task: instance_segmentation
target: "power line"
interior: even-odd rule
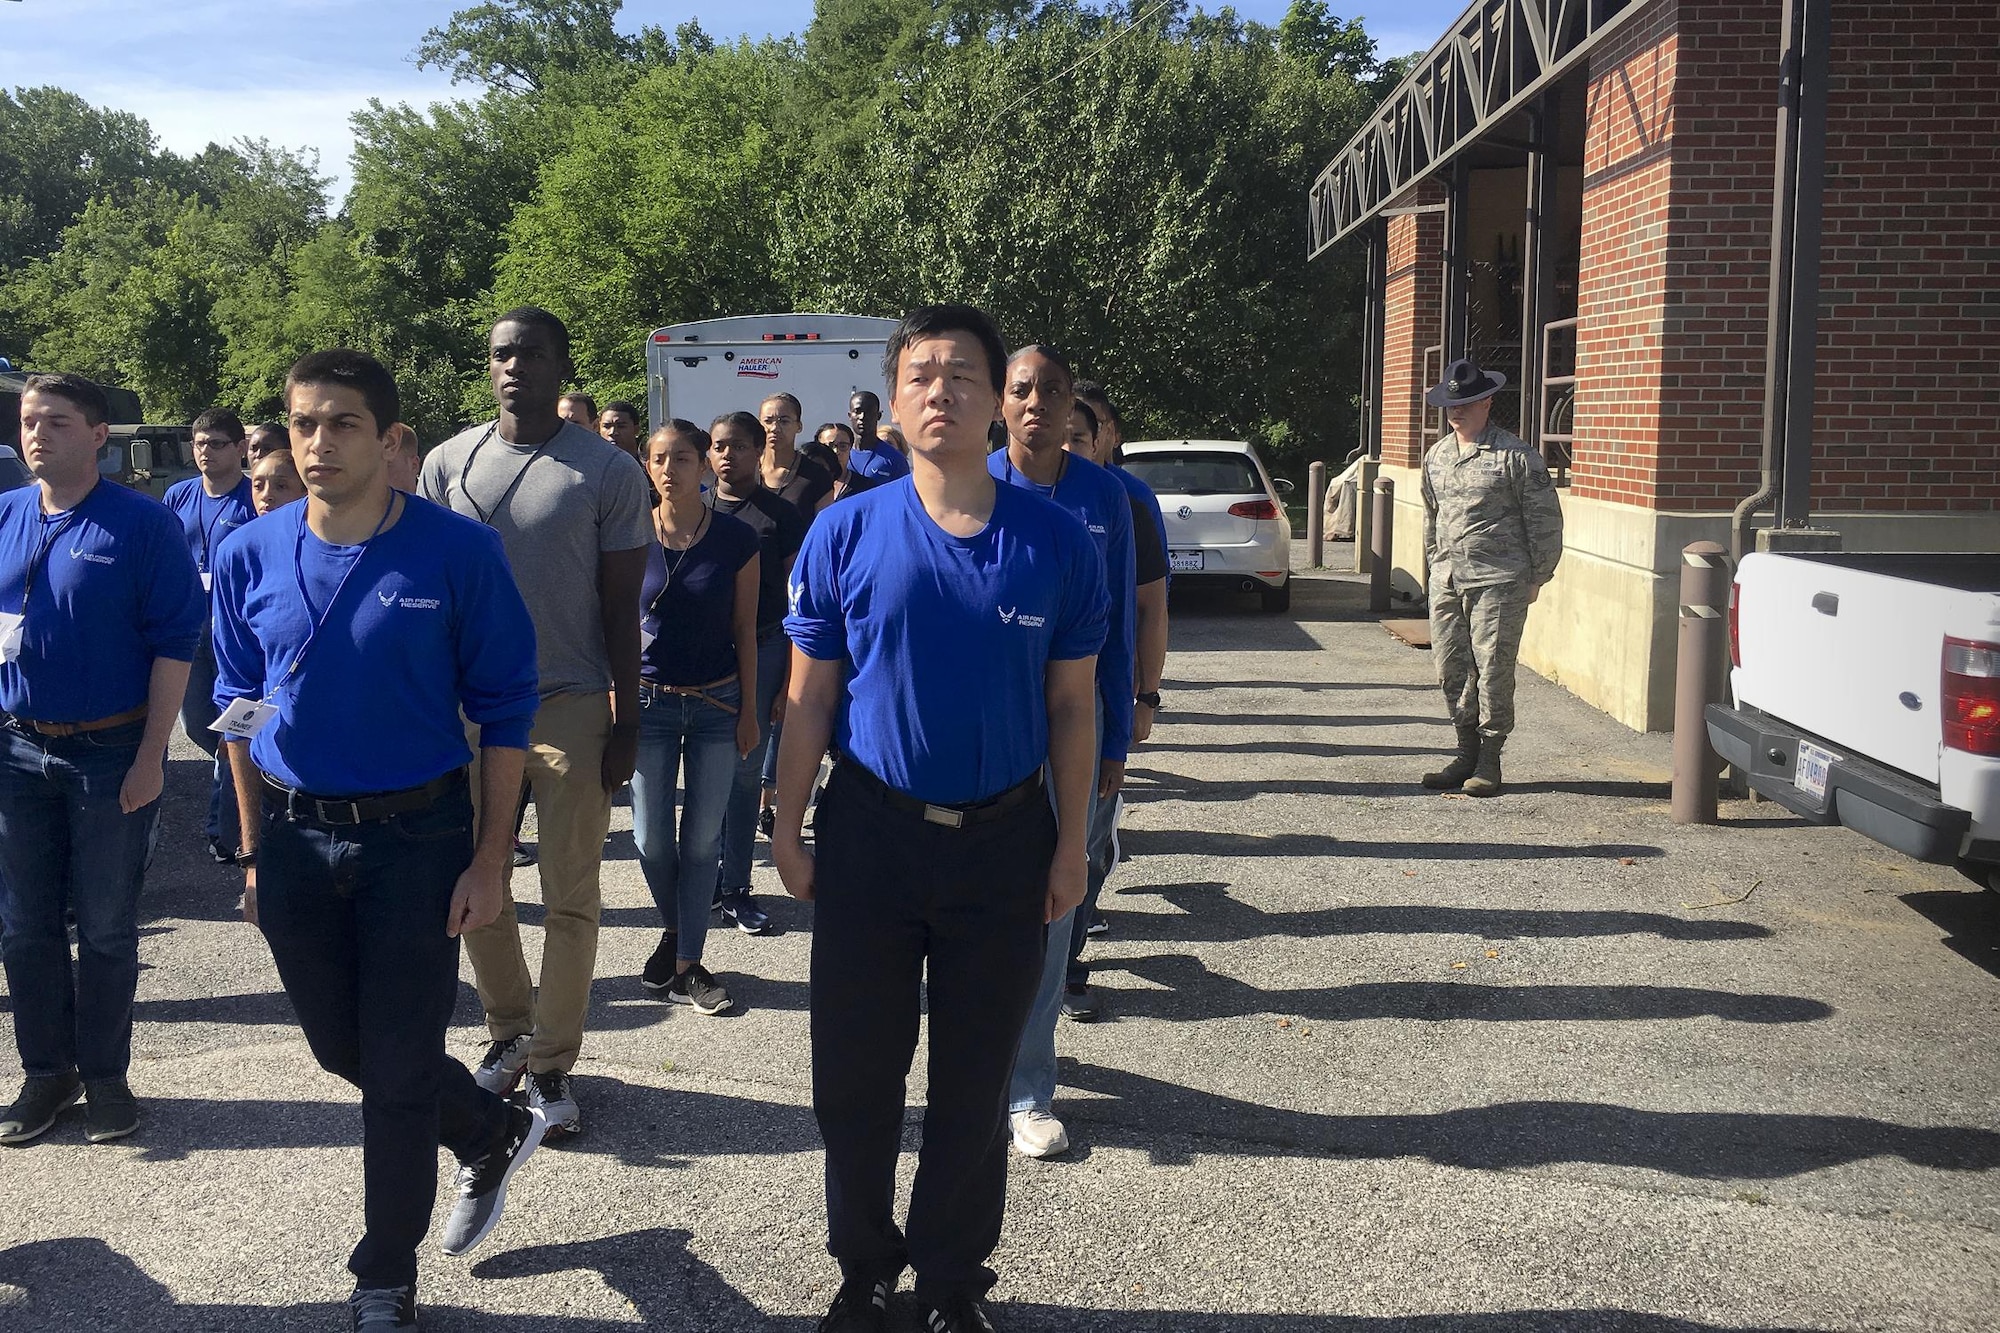
[[[1068,67],[1040,82],[995,114],[994,120],[998,121],[1016,108],[1032,99],[1047,87],[1068,77],[1090,61],[1100,55],[1150,17],[1172,4],[1176,0],[1157,0],[1150,8],[1136,16],[1125,26],[1079,58]]]

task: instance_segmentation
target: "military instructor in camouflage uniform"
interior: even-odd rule
[[[1502,791],[1501,755],[1513,726],[1516,662],[1529,608],[1554,573],[1562,552],[1562,513],[1545,462],[1534,448],[1489,420],[1492,396],[1504,386],[1505,375],[1483,371],[1470,360],[1458,360],[1426,395],[1427,403],[1444,409],[1452,432],[1433,445],[1424,459],[1422,484],[1432,643],[1440,680],[1458,737],[1457,757],[1442,770],[1423,776],[1423,786],[1489,797]]]

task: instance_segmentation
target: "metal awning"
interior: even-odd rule
[[[1315,257],[1379,213],[1404,190],[1450,160],[1492,126],[1507,119],[1574,67],[1599,43],[1654,0],[1476,0],[1315,181],[1309,198],[1309,257]]]

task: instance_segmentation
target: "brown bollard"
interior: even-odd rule
[[[1671,817],[1675,824],[1715,824],[1718,817],[1718,786],[1722,762],[1709,743],[1705,714],[1707,704],[1722,701],[1725,677],[1727,609],[1733,571],[1726,549],[1718,543],[1703,540],[1685,547],[1681,569],[1676,694],[1674,721]]]
[[[1391,609],[1391,575],[1393,564],[1394,487],[1392,479],[1380,479],[1372,501],[1373,507],[1370,537],[1370,610],[1378,613]]]
[[[1309,467],[1307,529],[1310,568],[1319,569],[1324,565],[1324,507],[1327,483],[1327,469],[1324,461],[1314,461]]]

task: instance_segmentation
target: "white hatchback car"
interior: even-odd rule
[[[1264,610],[1276,612],[1289,609],[1290,525],[1280,496],[1290,483],[1273,480],[1253,446],[1243,442],[1211,440],[1157,440],[1124,444],[1121,456],[1124,467],[1154,490],[1163,510],[1172,575],[1178,585],[1230,587],[1260,595]]]

